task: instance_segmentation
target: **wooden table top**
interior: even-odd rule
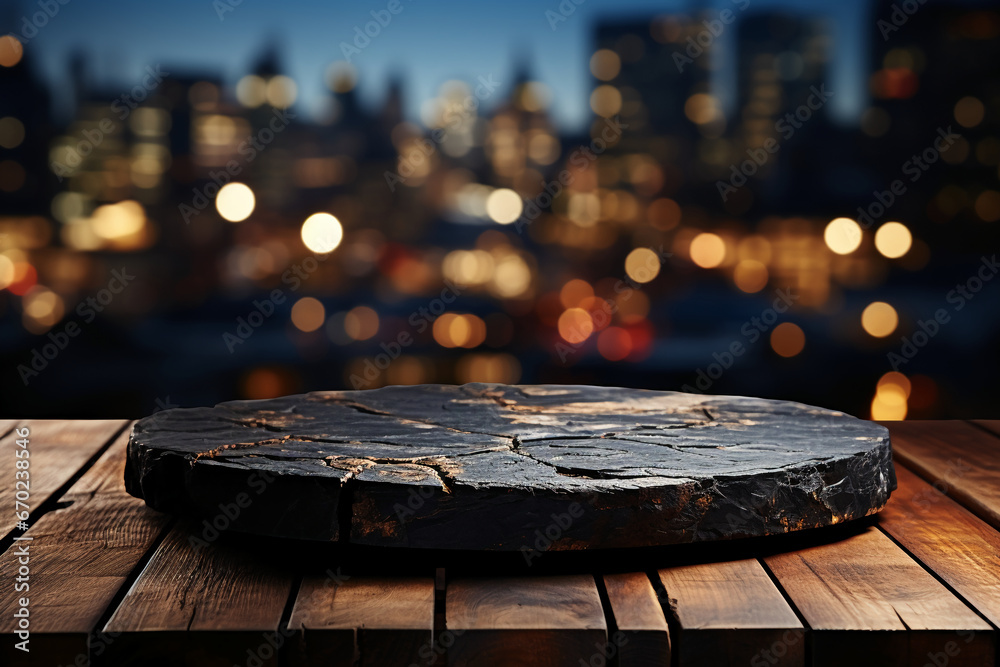
[[[525,553],[505,554],[350,548],[230,534],[154,512],[124,491],[123,472],[130,421],[0,421],[0,583],[0,664],[5,665],[379,665],[888,665],[994,666],[1000,613],[1000,421],[890,422],[899,486],[881,515],[826,529],[734,542],[594,553],[546,552],[544,536]],[[254,497],[250,490],[220,510],[219,526]],[[29,654],[17,649],[27,612]],[[28,508],[27,532],[16,526],[25,504]]]

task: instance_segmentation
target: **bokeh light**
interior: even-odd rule
[[[796,356],[804,349],[805,343],[805,336],[803,330],[796,324],[789,322],[783,322],[775,327],[772,331],[770,337],[770,343],[772,348],[778,355],[788,358]]]
[[[320,328],[325,323],[325,309],[322,303],[318,300],[312,297],[303,297],[296,301],[291,310],[291,321],[296,328],[304,332],[311,332]]]
[[[600,49],[593,54],[590,60],[590,72],[597,78],[603,81],[609,81],[615,78],[619,74],[621,67],[621,61],[617,53],[609,49]]]
[[[719,236],[713,233],[703,232],[694,237],[691,241],[689,252],[692,261],[700,267],[708,269],[720,266],[724,261],[726,254],[726,248],[724,240]]]
[[[863,329],[870,335],[877,338],[887,337],[895,331],[898,325],[898,315],[895,309],[888,303],[877,301],[868,305],[862,313],[861,320]]]
[[[377,334],[380,326],[380,320],[376,311],[368,306],[357,306],[346,313],[343,323],[344,329],[347,335],[352,339],[356,341],[362,341],[370,339]]]
[[[339,246],[343,238],[343,228],[339,220],[329,213],[317,213],[308,217],[303,224],[301,230],[301,238],[306,247],[313,252],[319,254],[325,254],[331,252]]]
[[[878,229],[875,235],[875,247],[885,257],[895,259],[903,256],[911,249],[913,239],[909,229],[900,222],[887,222]]]
[[[860,246],[862,239],[862,230],[858,223],[849,218],[840,217],[833,220],[826,226],[824,234],[824,241],[830,250],[840,255],[846,255],[852,253]]]
[[[610,85],[600,85],[592,92],[590,100],[590,105],[593,112],[605,118],[613,116],[621,111],[622,105],[622,96],[618,89]]]
[[[636,248],[629,253],[625,260],[625,271],[629,278],[638,283],[647,283],[656,278],[660,271],[661,267],[660,258],[654,251],[649,248]]]
[[[23,44],[14,36],[9,34],[0,36],[0,67],[13,67],[19,63],[23,55]]]
[[[565,310],[560,316],[558,322],[558,327],[559,335],[567,342],[571,344],[578,344],[584,342],[594,331],[594,322],[589,312],[583,308],[573,307]]]
[[[487,213],[491,219],[500,224],[509,224],[517,220],[521,215],[523,208],[523,202],[520,196],[514,191],[505,187],[492,191],[486,201],[486,209]]]
[[[216,197],[215,204],[220,216],[230,222],[241,222],[251,215],[255,207],[255,197],[252,190],[243,183],[232,182],[224,185],[219,191]]]

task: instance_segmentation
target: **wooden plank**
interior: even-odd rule
[[[612,614],[617,630],[609,639],[609,653],[616,654],[619,667],[639,667],[670,666],[671,652],[669,631],[662,607],[650,582],[645,573],[607,574],[603,578]]]
[[[259,542],[225,534],[204,546],[198,546],[191,538],[202,534],[194,525],[184,523],[171,530],[105,626],[104,632],[121,634],[107,649],[109,664],[178,664],[229,667],[234,664],[277,665],[277,652],[290,635],[279,627],[284,607],[291,593],[294,572],[288,565],[289,556]]]
[[[667,595],[671,611],[679,625],[679,635],[675,638],[674,649],[680,666],[759,664],[788,666],[804,664],[805,629],[757,559],[735,561],[688,565],[662,569],[658,573]]]
[[[127,422],[123,420],[30,420],[19,425],[28,429],[28,445],[30,509],[34,511],[77,473]],[[14,530],[17,520],[12,510],[15,506],[15,471],[16,450],[21,449],[17,444],[19,431],[12,431],[0,441],[0,459],[3,463],[2,468],[10,473],[3,475],[0,481],[0,507],[5,509],[0,515],[0,538]]]
[[[963,505],[1000,531],[1000,439],[969,423],[958,421],[903,421],[885,423],[890,430],[894,454],[899,461]]]
[[[81,664],[78,660],[83,657],[95,656],[112,637],[90,637],[101,616],[166,524],[167,518],[145,507],[142,501],[129,496],[124,489],[125,448],[129,437],[126,430],[60,500],[73,503],[68,507],[45,514],[25,534],[31,541],[17,542],[0,557],[0,580],[14,582],[19,567],[23,545],[28,545],[31,657],[39,664]],[[0,598],[0,664],[10,664],[23,655],[13,651],[16,626],[14,622],[15,598],[6,592]]]
[[[590,575],[469,579],[449,582],[446,592],[446,627],[453,645],[447,651],[447,664],[457,666],[494,665],[570,665],[600,663],[605,659],[607,627],[596,584]]]
[[[879,514],[879,526],[946,583],[995,626],[1000,626],[1000,533],[904,467],[896,466],[898,486],[885,510]]]
[[[358,656],[361,666],[428,664],[427,656],[432,655],[434,619],[434,578],[353,577],[337,582],[335,578],[310,576],[303,579],[289,623],[289,630],[300,631],[293,645],[292,664],[311,666],[350,666]]]
[[[789,597],[809,624],[815,665],[873,664],[886,665],[924,665],[931,655],[943,654],[949,667],[993,665],[994,637],[990,626],[966,606],[939,582],[874,526],[865,526],[860,532],[840,541],[767,557],[766,562]],[[958,654],[949,655],[948,647],[958,648]]]

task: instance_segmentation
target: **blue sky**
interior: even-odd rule
[[[347,2],[295,0],[266,3],[261,0],[179,0],[160,3],[127,0],[69,0],[29,44],[46,77],[58,90],[67,82],[67,57],[76,48],[88,54],[95,77],[105,87],[124,92],[140,79],[145,65],[160,64],[164,70],[214,72],[234,83],[251,66],[268,40],[277,40],[282,46],[284,66],[299,84],[299,99],[307,112],[321,109],[324,73],[330,62],[342,59],[340,42],[352,42],[355,28],[371,20],[370,12],[385,9],[389,0]],[[558,11],[559,0],[464,0],[399,0],[403,9],[361,53],[353,56],[359,72],[359,92],[367,103],[379,103],[391,72],[404,78],[408,114],[415,118],[421,102],[434,95],[442,82],[457,78],[469,81],[490,74],[503,83],[510,82],[516,57],[528,55],[536,76],[552,89],[554,118],[567,130],[578,130],[588,119],[589,71],[593,24],[601,18],[644,17],[705,7],[714,12],[734,5],[728,0],[703,3],[642,0],[585,0],[553,31],[545,10]],[[745,14],[785,7],[829,18],[834,33],[830,89],[837,92],[830,109],[836,120],[851,122],[863,107],[868,45],[875,28],[866,0],[843,0],[833,3],[792,0],[751,0]],[[34,2],[21,2],[15,19],[38,10]],[[722,35],[722,46],[731,55],[735,30]],[[217,4],[240,2],[219,19]]]

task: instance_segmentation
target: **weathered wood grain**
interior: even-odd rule
[[[671,650],[669,631],[662,607],[650,582],[645,573],[606,574],[603,579],[616,629],[609,639],[609,646],[614,646],[618,667],[637,667],[670,666]]]
[[[921,666],[927,663],[930,655],[942,654],[950,667],[992,665],[995,648],[993,629],[874,526],[868,526],[849,539],[764,558],[779,583],[810,627],[814,665],[864,664]]]
[[[895,485],[886,429],[840,413],[786,402],[584,386],[511,386],[475,384],[462,386],[389,387],[365,392],[324,392],[271,400],[224,403],[214,408],[163,411],[140,421],[132,431],[126,487],[154,508],[203,518],[255,476],[270,475],[266,501],[257,502],[230,525],[233,530],[318,540],[338,540],[359,544],[453,549],[548,550],[645,546],[774,534],[857,519],[880,510]]]
[[[280,629],[280,621],[294,581],[293,570],[288,567],[289,551],[278,551],[263,544],[239,543],[224,536],[201,547],[193,538],[201,537],[197,525],[183,524],[171,530],[111,617],[103,632],[119,634],[106,653],[110,664],[177,665],[207,665],[223,667],[247,663],[252,657],[254,664],[276,666],[278,650],[287,644],[292,633]]]
[[[898,489],[885,509],[879,516],[879,526],[939,577],[995,626],[1000,626],[1000,533],[954,501],[904,467],[897,466]]]
[[[661,569],[658,573],[679,628],[674,644],[679,666],[722,665],[765,665],[800,666],[804,664],[805,631],[794,613],[757,560],[745,560],[689,565]]]
[[[168,517],[153,511],[124,491],[123,474],[128,432],[121,434],[103,455],[61,498],[69,506],[43,515],[24,535],[31,541],[17,542],[0,557],[0,579],[13,585],[22,557],[18,552],[27,544],[30,588],[24,595],[30,602],[31,653],[27,656],[13,651],[16,625],[13,615],[17,596],[6,591],[0,597],[0,664],[78,665],[82,659],[97,658],[114,638],[95,633],[100,618],[166,524]]]
[[[434,655],[433,631],[434,623],[434,580],[430,577],[423,578],[357,577],[344,578],[336,576],[304,577],[289,622],[289,629],[297,632],[292,648],[292,662],[298,666],[353,666],[356,655],[361,666],[407,666],[413,664],[430,664],[429,657]]]
[[[27,439],[30,505],[32,512],[37,509],[65,484],[127,424],[126,420],[30,420],[21,422],[20,426],[28,428],[29,433]],[[17,491],[24,488],[16,485],[15,474],[19,439],[18,431],[10,431],[0,442],[0,459],[3,463],[2,468],[9,473],[0,478],[0,505],[4,510],[0,515],[0,537],[9,534],[17,522],[14,512]]]
[[[1000,531],[1000,438],[966,422],[956,421],[904,421],[887,423],[891,431],[895,454],[898,460],[966,507]]]
[[[497,664],[535,666],[576,665],[607,660],[607,627],[597,587],[592,577],[582,574],[556,577],[526,577],[483,579],[466,579],[449,582],[446,593],[446,632],[452,645],[447,651],[448,665],[469,666]]]

